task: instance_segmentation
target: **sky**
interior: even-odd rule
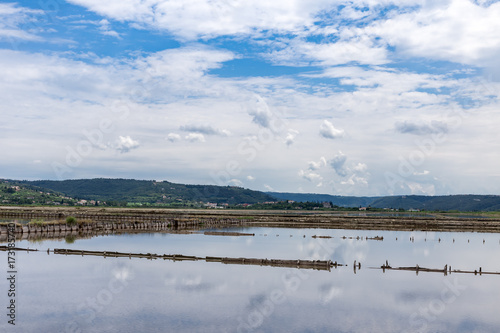
[[[178,183],[240,186],[256,190],[366,196],[399,195],[500,194],[500,6],[499,1],[477,0],[349,0],[252,0],[25,0],[0,3],[0,178],[33,180],[37,179],[126,178],[164,180]]]

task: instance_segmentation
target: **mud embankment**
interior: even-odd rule
[[[204,210],[133,209],[109,208],[76,208],[66,207],[62,208],[50,207],[0,207],[0,218],[9,220],[30,221],[37,220],[39,223],[16,223],[15,231],[17,239],[44,238],[63,238],[69,235],[81,237],[91,237],[95,235],[136,232],[186,232],[211,228],[249,227],[300,228],[312,228],[358,230],[436,231],[447,232],[481,232],[500,233],[500,219],[486,218],[461,218],[443,215],[415,217],[403,217],[369,216],[363,217],[334,214],[326,212],[308,213],[264,211],[242,211],[226,210],[222,211]],[[7,237],[7,224],[0,224],[0,241]],[[73,225],[66,224],[65,219],[70,216],[75,217],[78,222]]]

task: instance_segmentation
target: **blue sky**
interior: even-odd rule
[[[432,195],[465,193],[500,194],[499,94],[500,90],[500,4],[496,1],[448,0],[428,1],[420,0],[288,1],[198,0],[42,0],[0,3],[0,143],[2,147],[0,177],[18,179],[64,179],[106,177],[166,180],[179,183],[233,185],[260,190],[356,195],[423,194]]]

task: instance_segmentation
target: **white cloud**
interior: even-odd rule
[[[168,141],[172,142],[176,142],[181,140],[181,136],[179,134],[175,133],[169,133],[166,138]]]
[[[355,63],[373,65],[380,65],[388,63],[388,52],[385,45],[377,45],[368,37],[357,38],[339,41],[332,43],[313,43],[295,39],[272,45],[276,48],[263,56],[275,64],[297,66],[303,66],[311,64],[321,66],[332,66],[344,64]]]
[[[353,85],[365,89],[377,89],[385,93],[394,94],[400,94],[406,92],[414,91],[417,89],[434,89],[438,90],[444,88],[455,88],[458,83],[456,80],[451,80],[442,75],[434,75],[426,73],[414,73],[379,67],[373,67],[369,69],[364,69],[359,67],[350,66],[334,67],[326,69],[322,74],[308,75],[309,77],[322,77],[339,78],[342,85]]]
[[[225,1],[215,2],[207,0],[172,0],[168,1],[152,0],[147,1],[133,0],[110,0],[106,1],[90,0],[70,0],[71,3],[84,6],[90,10],[116,20],[133,22],[141,26],[167,31],[181,39],[194,40],[200,38],[212,38],[224,35],[243,35],[254,34],[262,31],[285,32],[301,31],[305,27],[313,27],[316,13],[321,10],[329,7],[330,1],[321,0],[313,2],[296,0],[288,1],[269,1],[263,0],[249,1]]]
[[[133,149],[135,149],[139,147],[139,142],[134,140],[129,136],[119,136],[115,143],[115,149],[121,152],[122,153],[126,153]]]
[[[325,138],[331,139],[335,139],[343,137],[345,133],[343,129],[338,129],[334,127],[332,123],[327,120],[324,120],[320,127],[320,135]]]
[[[362,163],[357,163],[359,164],[356,164],[353,168],[354,171],[359,173],[363,173],[367,171],[368,168],[366,164]]]
[[[43,41],[44,39],[33,32],[43,29],[43,24],[37,22],[35,17],[42,15],[43,11],[39,10],[35,10],[23,7],[19,7],[16,3],[0,3],[0,40],[6,40],[11,42],[16,45],[18,40],[31,41]],[[26,29],[26,25],[30,27],[30,30]]]
[[[210,135],[227,136],[231,135],[229,131],[225,129],[220,130],[208,125],[185,125],[180,127],[180,130],[188,132],[200,133],[206,135]]]
[[[285,144],[288,146],[292,145],[295,141],[295,138],[298,133],[299,133],[298,131],[293,129],[289,129],[285,139]]]
[[[186,140],[192,142],[205,142],[205,138],[203,134],[199,133],[190,133],[185,136],[185,138]]]
[[[348,170],[347,170],[345,165],[347,158],[346,154],[345,156],[340,150],[339,153],[332,158],[329,162],[330,165],[335,171],[339,176],[343,177],[347,176]]]
[[[135,64],[136,68],[143,73],[141,79],[154,83],[160,87],[169,86],[170,90],[182,89],[181,92],[190,91],[190,94],[199,89],[205,84],[204,79],[204,74],[209,70],[221,67],[221,63],[234,59],[236,57],[232,52],[223,50],[218,50],[202,45],[191,45],[191,46],[165,50],[157,52],[143,58],[138,58]],[[175,83],[177,87],[171,85]],[[187,90],[188,87],[192,89]]]
[[[432,2],[427,3],[416,10],[396,15],[390,19],[377,21],[365,28],[363,32],[374,36],[378,36],[397,48],[398,52],[412,56],[451,61],[467,64],[482,66],[495,62],[500,51],[500,37],[496,32],[500,30],[500,3],[496,2],[486,7],[474,3],[468,0],[451,0],[436,4]]]
[[[328,66],[353,62],[375,65],[385,64],[390,60],[388,46],[395,47],[397,54],[452,61],[481,66],[494,65],[500,50],[500,36],[496,33],[500,27],[500,4],[496,2],[487,5],[467,0],[452,0],[436,2],[420,1],[333,1],[323,0],[311,2],[306,0],[274,1],[259,0],[248,2],[233,1],[215,2],[208,0],[172,0],[168,1],[154,0],[143,1],[137,0],[70,0],[71,3],[79,5],[113,20],[130,22],[137,27],[165,31],[182,40],[208,39],[223,36],[253,36],[261,38],[273,33],[297,36],[290,40],[278,39],[269,57],[275,61],[312,61]],[[312,36],[331,37],[325,41],[316,43],[306,42],[305,37]],[[314,25],[320,18],[330,21],[326,26]],[[346,20],[361,24],[341,24]]]
[[[312,171],[308,171],[300,170],[298,174],[301,177],[311,182],[319,181],[322,180],[322,176],[317,173]]]
[[[368,182],[366,178],[357,176],[354,174],[352,174],[347,180],[339,182],[341,183],[339,184],[353,186],[357,185],[361,185],[365,186],[368,185]]]
[[[395,127],[398,132],[406,134],[423,135],[435,134],[446,133],[448,132],[448,128],[447,124],[441,121],[432,120],[429,124],[417,123],[408,121],[400,122],[396,122]]]
[[[99,22],[99,29],[101,34],[111,36],[116,38],[121,39],[120,34],[117,32],[111,29],[109,20],[104,19],[100,21]]]
[[[249,175],[245,178],[250,181],[254,181],[255,179],[256,178],[250,175]]]
[[[264,128],[272,129],[272,121],[274,116],[267,103],[260,95],[255,95],[257,102],[254,109],[252,109],[247,113],[253,117],[252,122]]]
[[[12,4],[0,6],[0,40],[12,33],[30,35],[13,39],[19,42],[37,41],[25,48],[39,52],[0,50],[0,95],[1,105],[0,142],[5,149],[2,162],[13,177],[54,178],[51,161],[66,161],[67,147],[76,150],[89,132],[98,142],[78,167],[72,169],[71,177],[106,175],[118,158],[126,162],[129,167],[122,176],[159,178],[167,172],[177,182],[213,183],[208,170],[224,170],[228,161],[237,161],[242,168],[242,175],[253,174],[248,180],[258,189],[270,182],[278,191],[294,191],[302,184],[304,192],[336,190],[336,194],[382,195],[387,193],[383,172],[398,172],[398,157],[416,150],[415,135],[446,133],[449,140],[438,143],[422,165],[401,182],[401,193],[424,192],[433,184],[437,193],[498,192],[497,155],[500,85],[487,66],[498,59],[497,4],[483,4],[485,8],[459,1],[340,1],[278,1],[273,3],[228,1],[224,3],[201,0],[172,1],[158,7],[159,1],[107,1],[73,0],[105,16],[94,21],[80,22],[82,26],[94,25],[88,32],[93,41],[107,43],[105,50],[122,56],[102,56],[85,37],[62,53],[38,42],[61,31],[55,22],[51,27],[36,27],[40,14]],[[120,53],[133,38],[129,27],[134,24],[149,38],[168,41],[173,34],[183,45],[156,52]],[[125,151],[132,149],[138,137],[141,147],[133,153],[141,157],[134,161],[132,154],[115,154],[115,145]],[[98,35],[106,31],[119,34],[124,44]],[[327,161],[323,156],[332,149],[348,152],[349,159],[342,153]],[[108,120],[112,125],[109,130],[97,134],[102,120]],[[492,80],[481,80],[479,74],[484,67]],[[132,143],[115,139],[126,132]],[[207,39],[224,35],[230,43]],[[272,64],[287,64],[304,68],[280,68]],[[293,183],[298,170],[302,170],[300,184]],[[34,160],[43,161],[35,168],[26,168]],[[205,141],[209,137],[214,144],[186,144]],[[318,127],[322,136],[336,141],[318,140]],[[137,50],[151,49],[137,41]],[[459,17],[464,8],[472,8],[463,18]],[[250,66],[239,73],[240,62]],[[186,142],[182,144],[166,144],[165,140]],[[427,59],[445,61],[437,66]],[[269,63],[262,66],[262,51]],[[456,162],[461,164],[460,170],[454,173]],[[427,171],[439,180],[421,174]],[[226,183],[236,175],[224,177]],[[227,15],[217,16],[225,8]],[[69,33],[57,36],[73,38]],[[463,66],[448,60],[472,65]],[[207,20],[199,19],[202,11]],[[292,149],[283,149],[283,142]]]
[[[318,162],[312,161],[308,162],[310,171],[311,170],[317,170],[327,165],[327,163],[326,158],[322,156]]]

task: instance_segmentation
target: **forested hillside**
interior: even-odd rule
[[[165,181],[120,179],[108,179],[100,178],[98,179],[89,179],[54,181],[49,180],[31,181],[23,181],[22,183],[49,189],[80,199],[105,201],[108,203],[118,203],[122,202],[137,203],[146,203],[207,202],[232,204],[249,203],[255,203],[273,200],[272,197],[262,192],[231,186],[195,185],[190,185],[178,184]]]

